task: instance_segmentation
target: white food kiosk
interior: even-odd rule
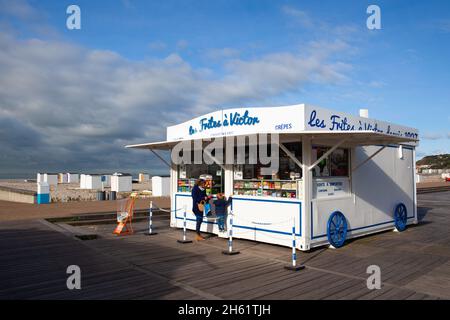
[[[356,116],[303,104],[289,106],[256,108],[243,108],[219,110],[167,128],[167,141],[126,146],[130,148],[149,149],[164,161],[157,150],[179,150],[181,145],[192,145],[203,150],[204,156],[200,161],[170,162],[171,184],[171,227],[183,228],[183,212],[186,208],[188,229],[195,229],[195,217],[192,211],[191,189],[199,175],[210,176],[207,192],[212,195],[222,192],[233,198],[230,210],[233,215],[233,237],[287,246],[291,246],[293,226],[297,235],[296,248],[306,251],[311,248],[327,244],[339,247],[348,239],[390,229],[403,231],[409,223],[417,223],[415,172],[415,148],[418,143],[418,133],[416,129],[368,118],[366,114]],[[202,231],[226,237],[226,233],[219,232],[216,221],[205,216]],[[241,159],[237,156],[230,161],[216,161],[220,152],[226,160],[228,155],[236,156],[238,147],[230,150],[225,147],[231,141],[237,145],[245,140],[246,146],[240,149]],[[278,159],[277,169],[268,173],[267,157],[262,157],[262,146],[266,146],[271,156],[275,154]],[[218,152],[220,147],[211,152],[211,145],[220,140],[227,140],[222,151]],[[259,135],[265,135],[267,140],[262,140]]]

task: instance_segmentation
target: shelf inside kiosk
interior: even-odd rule
[[[263,175],[263,168],[268,166],[263,166],[258,159],[257,163],[253,164],[235,164],[233,169],[234,173],[233,194],[238,195],[269,197],[298,198],[301,188],[302,169],[284,152],[279,152],[279,169],[271,175]],[[285,143],[286,148],[301,162],[301,143],[296,142],[294,143]],[[245,157],[246,161],[249,159],[247,148]]]
[[[291,198],[297,198],[297,181],[285,180],[266,180],[262,179],[260,180],[234,180],[234,194],[237,195],[264,196],[278,197]]]
[[[206,194],[211,195],[224,192],[224,174],[222,169],[219,165],[215,164],[208,165],[206,164],[187,164],[183,165],[178,165],[178,184],[177,191],[190,193],[196,182],[201,175],[206,181]]]

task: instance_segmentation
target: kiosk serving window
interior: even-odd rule
[[[178,165],[178,192],[190,192],[195,184],[196,180],[198,180],[200,176],[204,177],[206,180],[206,190],[207,194],[215,194],[224,192],[224,173],[222,169],[219,165],[215,164],[208,165],[206,164],[187,164],[183,165]]]
[[[279,158],[279,170],[271,175],[262,175],[261,169],[268,165],[262,165],[258,158],[257,164],[247,164],[249,158],[249,148],[246,148],[245,153],[246,164],[234,164],[234,183],[233,187],[235,195],[266,196],[292,198],[296,198],[298,191],[298,181],[301,179],[302,171],[292,159],[280,149]],[[301,153],[302,147],[301,143],[296,142],[294,143],[284,143],[287,149],[301,162]]]

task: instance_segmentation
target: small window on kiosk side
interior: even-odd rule
[[[348,149],[339,148],[335,150],[318,164],[313,171],[313,177],[348,177],[349,173],[349,153]],[[315,161],[323,156],[331,147],[313,146],[312,160]]]
[[[348,176],[349,172],[349,162],[348,149],[341,149],[337,148],[330,156],[330,168],[331,176]]]

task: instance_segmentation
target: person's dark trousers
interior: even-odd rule
[[[199,235],[201,235],[200,232],[201,225],[203,221],[203,214],[195,214],[196,218],[196,233]]]
[[[217,214],[218,221],[217,219],[219,229],[220,231],[224,231],[225,229],[225,214]]]

